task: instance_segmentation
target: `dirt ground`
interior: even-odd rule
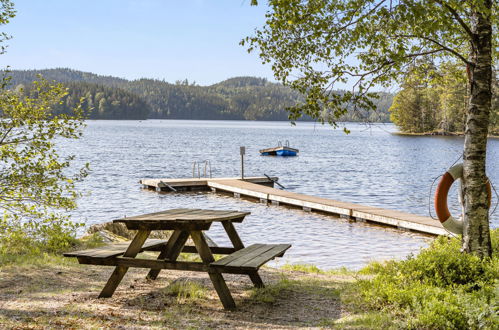
[[[140,329],[144,328],[193,329],[219,328],[240,329],[270,328],[275,329],[330,327],[343,317],[349,316],[340,299],[340,287],[353,280],[349,275],[334,275],[312,274],[293,271],[264,268],[260,272],[267,288],[263,290],[254,290],[248,277],[239,275],[224,275],[238,307],[233,311],[224,311],[207,274],[194,272],[162,271],[156,281],[145,280],[147,270],[130,269],[112,298],[98,299],[98,295],[113,269],[109,267],[79,265],[71,260],[57,263],[38,265],[11,265],[0,268],[0,328],[27,329],[58,328],[105,328]],[[179,287],[179,283],[195,283],[192,292],[180,294],[171,287]]]

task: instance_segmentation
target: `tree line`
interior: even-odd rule
[[[249,77],[236,77],[208,86],[200,86],[193,82],[186,80],[169,83],[163,80],[148,79],[144,78],[130,81],[125,79],[62,68],[42,70],[15,70],[10,72],[12,87],[17,88],[27,86],[40,75],[45,79],[64,83],[69,89],[69,94],[65,98],[62,105],[56,108],[60,112],[69,112],[82,97],[84,97],[83,106],[86,110],[90,110],[89,117],[93,119],[201,119],[264,120],[289,120],[289,113],[285,110],[302,100],[302,95],[280,84],[270,82],[263,78]],[[380,93],[380,98],[375,101],[378,111],[374,114],[366,110],[353,108],[342,116],[342,121],[366,121],[389,122],[388,110],[392,101],[392,93]],[[313,120],[306,115],[298,120]]]

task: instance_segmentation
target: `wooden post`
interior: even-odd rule
[[[175,261],[178,257],[182,250],[190,234],[187,231],[175,230],[169,239],[167,243],[160,253],[157,259],[162,260]],[[146,277],[146,278],[151,280],[155,280],[160,273],[161,269],[151,269]]]
[[[99,296],[99,298],[104,298],[111,297],[120,283],[129,268],[125,266],[117,266],[104,287]],[[127,249],[123,256],[128,257],[134,258],[140,251],[143,245],[150,233],[150,230],[139,230]]]
[[[234,248],[237,250],[243,249],[244,245],[237,232],[232,221],[228,220],[230,221],[222,221],[223,226],[228,235],[228,236],[232,243]],[[264,284],[259,274],[255,270],[255,272],[248,273],[249,276],[251,280],[255,287],[264,287]]]
[[[229,221],[222,221],[222,224],[228,236],[232,243],[234,248],[237,250],[243,249],[244,245],[237,232],[232,222],[233,221],[227,220]]]
[[[234,301],[223,277],[222,274],[214,270],[210,270],[209,273],[210,278],[219,297],[225,309],[234,309],[236,306]],[[200,231],[191,231],[190,233],[193,241],[200,256],[204,263],[208,265],[214,262],[214,258],[208,245],[204,237]]]

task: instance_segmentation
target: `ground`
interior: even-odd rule
[[[74,259],[46,255],[38,258],[0,267],[0,328],[25,328],[36,329],[57,327],[70,328],[170,328],[174,329],[221,328],[239,329],[270,328],[277,329],[327,327],[364,328],[353,317],[343,303],[342,291],[355,279],[352,274],[314,272],[314,268],[297,271],[301,267],[288,267],[284,269],[262,268],[261,273],[264,282],[268,284],[266,289],[253,289],[250,280],[244,275],[224,275],[238,307],[233,311],[224,311],[207,275],[203,273],[171,271],[163,270],[156,281],[145,280],[146,270],[136,269],[130,270],[112,298],[98,299],[97,295],[112,271],[112,267],[78,265]]]

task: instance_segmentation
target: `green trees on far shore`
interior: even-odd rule
[[[85,110],[92,108],[90,119],[191,119],[202,120],[206,119],[219,120],[288,120],[289,114],[285,108],[293,106],[303,98],[300,94],[281,84],[273,83],[261,78],[253,77],[236,77],[208,86],[200,86],[185,80],[173,84],[165,81],[152,79],[139,79],[130,81],[125,79],[62,68],[42,70],[11,70],[11,88],[21,85],[29,86],[39,73],[47,80],[61,82],[69,88],[69,94],[58,109],[59,112],[69,111],[79,97],[85,97],[83,106]],[[341,121],[364,121],[389,122],[388,108],[391,104],[393,95],[389,93],[381,93],[380,98],[374,101],[378,110],[375,114],[359,109],[346,112],[342,117]],[[308,116],[303,116],[302,120],[313,120]]]
[[[401,90],[394,98],[393,103],[389,109],[391,121],[397,125],[403,132],[414,133],[433,133],[437,134],[456,133],[463,133],[465,124],[465,112],[469,105],[469,95],[466,68],[462,65],[450,61],[437,66],[430,61],[425,60],[413,66],[408,72],[401,86]],[[499,83],[495,79],[494,94],[489,129],[491,134],[499,134]]]
[[[146,119],[151,111],[150,106],[138,96],[134,94],[121,89],[108,87],[96,84],[83,82],[67,82],[63,85],[67,88],[67,93],[62,98],[59,103],[53,106],[52,114],[71,114],[75,107],[81,106],[86,118],[93,119],[128,119],[135,120]],[[27,95],[31,94],[35,86],[31,84],[26,85],[22,84],[18,84],[14,89],[21,90]]]

